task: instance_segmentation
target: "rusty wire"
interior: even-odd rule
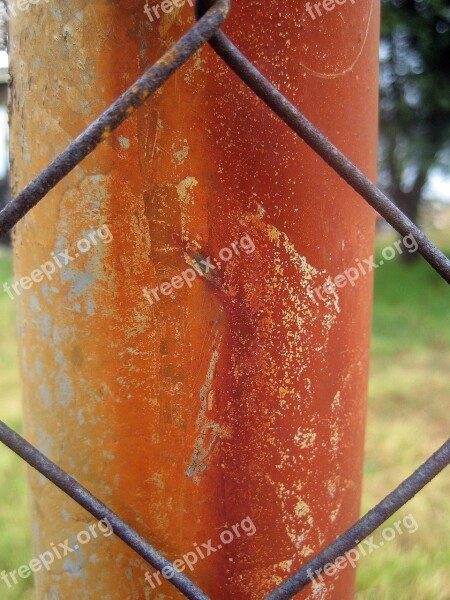
[[[218,28],[226,19],[230,6],[230,0],[198,0],[195,9],[198,22],[151,67],[142,76],[17,195],[0,213],[0,236],[7,232],[53,188],[140,106],[207,41],[232,70],[299,136],[402,235],[413,234],[418,244],[418,251],[440,275],[450,284],[450,261],[369,179],[292,105],[243,55]],[[350,550],[382,524],[426,485],[450,463],[450,439],[436,453],[354,525],[267,596],[265,600],[284,600],[292,597],[306,586],[325,566]],[[59,467],[0,420],[0,441],[7,446],[97,518],[108,518],[116,535],[150,564],[160,570],[171,563],[119,517]],[[174,575],[169,581],[187,597],[197,600],[204,600],[208,597],[185,576],[175,570]]]

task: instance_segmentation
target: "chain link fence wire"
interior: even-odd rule
[[[450,260],[384,194],[259,72],[219,29],[230,11],[230,0],[197,0],[195,10],[197,21],[174,45],[37,176],[0,212],[0,236],[11,229],[52,189],[120,125],[207,42],[243,82],[263,101],[401,235],[413,234],[418,244],[418,251],[444,280],[450,283]],[[266,596],[266,600],[286,600],[293,597],[319,576],[324,567],[349,551],[381,525],[421,490],[450,463],[450,438],[409,477],[357,522],[283,583]],[[0,441],[84,508],[97,519],[108,518],[115,534],[155,569],[160,570],[172,564],[132,528],[68,474],[0,420]],[[204,600],[209,597],[183,574],[173,570],[174,574],[169,581],[189,599]]]

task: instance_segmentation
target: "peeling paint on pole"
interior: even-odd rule
[[[263,106],[206,46],[34,209],[17,228],[15,244],[16,278],[28,275],[52,255],[73,247],[92,230],[108,224],[114,239],[93,248],[17,299],[27,436],[173,560],[249,516],[257,528],[254,536],[241,536],[197,564],[189,576],[213,598],[261,598],[356,519],[359,510],[369,337],[371,278],[328,294],[318,304],[309,293],[371,253],[375,215],[352,190]],[[62,149],[194,21],[188,4],[150,24],[140,3],[66,2],[51,1],[18,15],[11,27],[13,187],[19,189]],[[313,21],[301,5],[282,9],[256,0],[234,7],[224,29],[260,69],[367,174],[375,176],[378,36],[377,11],[369,1],[343,5]],[[65,599],[83,591],[83,598],[179,598],[167,583],[153,591],[143,577],[148,567],[118,540],[98,538],[36,576],[39,599],[55,593]],[[35,473],[30,475],[35,555],[86,528],[89,516]],[[205,276],[150,305],[143,293],[190,268],[188,248],[194,244],[199,256],[215,258],[214,283]],[[347,570],[308,591],[318,598],[351,599],[354,573]],[[221,261],[219,254],[248,234],[256,249]]]

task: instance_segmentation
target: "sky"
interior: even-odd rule
[[[430,180],[427,187],[427,192],[426,194],[427,198],[434,198],[445,202],[450,203],[450,173],[445,174],[439,171],[435,171],[430,175]],[[450,165],[449,170],[450,172]]]

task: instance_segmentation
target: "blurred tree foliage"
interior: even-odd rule
[[[413,221],[417,221],[418,211],[422,194],[432,170],[447,165],[447,173],[450,155],[450,0],[382,0],[380,87],[380,184],[399,206]]]

